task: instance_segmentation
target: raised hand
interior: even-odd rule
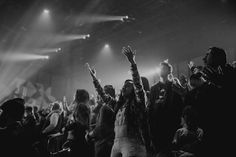
[[[66,96],[63,96],[63,100],[64,104],[66,101],[67,103]]]
[[[190,70],[193,66],[194,68],[194,62],[192,61],[190,61],[188,65],[188,66]]]
[[[126,57],[131,64],[135,64],[135,56],[136,52],[133,50],[132,49],[129,45],[128,47],[124,47],[122,48],[122,52]]]

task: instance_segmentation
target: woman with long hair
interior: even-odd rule
[[[82,89],[78,89],[75,94],[74,103],[75,101],[75,107],[73,113],[73,118],[71,123],[67,126],[65,131],[68,132],[67,141],[64,145],[64,147],[69,147],[71,150],[71,155],[72,157],[77,156],[82,156],[87,157],[91,156],[88,143],[86,141],[85,137],[86,133],[89,129],[89,123],[90,111],[87,104],[88,104],[89,100],[89,94],[86,90]]]
[[[107,103],[114,111],[116,116],[114,129],[115,133],[115,137],[113,147],[111,153],[111,157],[128,157],[132,156],[137,157],[145,157],[146,153],[145,142],[143,136],[143,130],[142,130],[145,120],[145,96],[143,88],[142,83],[137,67],[135,60],[135,52],[128,45],[127,49],[125,46],[122,50],[123,55],[124,54],[131,65],[132,78],[125,81],[119,97],[118,101],[105,93],[98,80],[96,77],[96,73],[94,69],[89,68],[91,76],[92,76],[95,88],[105,103]]]

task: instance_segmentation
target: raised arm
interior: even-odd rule
[[[93,69],[89,67],[91,66],[87,63],[87,66],[91,76],[92,77],[94,86],[99,96],[100,96],[104,103],[109,104],[110,101],[114,101],[114,98],[113,98],[109,95],[104,92],[104,90],[100,84],[99,81],[96,76],[96,72],[94,68]],[[111,106],[112,108],[114,107],[112,106]]]
[[[137,100],[140,103],[144,103],[145,105],[145,96],[143,88],[142,83],[137,67],[135,60],[135,53],[136,55],[135,50],[134,52],[130,46],[126,47],[125,46],[122,50],[122,52],[126,57],[129,62],[130,62],[131,66],[132,80],[133,78],[134,87]]]
[[[64,95],[62,105],[65,112],[66,110],[66,114],[68,114],[70,112],[69,109],[67,101],[66,96],[65,97]]]

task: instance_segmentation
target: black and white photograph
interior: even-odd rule
[[[236,0],[0,0],[0,157],[227,157],[235,155],[236,94]]]

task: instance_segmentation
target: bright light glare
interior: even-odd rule
[[[61,51],[61,48],[59,48],[55,51],[57,52]]]
[[[58,40],[60,37],[63,42],[63,40],[66,41],[74,40],[81,39],[86,39],[87,37],[87,35],[69,35],[65,36],[59,36]]]
[[[102,48],[101,51],[102,56],[101,54],[101,56],[104,60],[104,56],[107,60],[107,57],[111,57],[112,55],[112,50],[109,44],[105,44]]]
[[[47,9],[44,9],[43,12],[45,14],[49,14],[51,12]]]
[[[49,56],[44,56],[44,59],[49,59]]]
[[[161,68],[159,67],[156,68],[156,73],[159,74],[161,73]]]
[[[110,48],[109,44],[105,44],[104,48],[106,49]]]
[[[115,16],[103,15],[93,14],[95,15],[89,14],[91,15],[83,15],[78,17],[77,16],[76,23],[80,24],[89,23],[97,23],[102,22],[117,21],[124,21],[124,19],[128,19],[130,17],[126,16]]]
[[[30,54],[22,53],[18,52],[20,53],[15,53],[4,55],[6,56],[1,57],[1,61],[2,60],[10,62],[14,62],[25,61],[37,60],[42,59],[49,59],[49,56],[42,55]]]

